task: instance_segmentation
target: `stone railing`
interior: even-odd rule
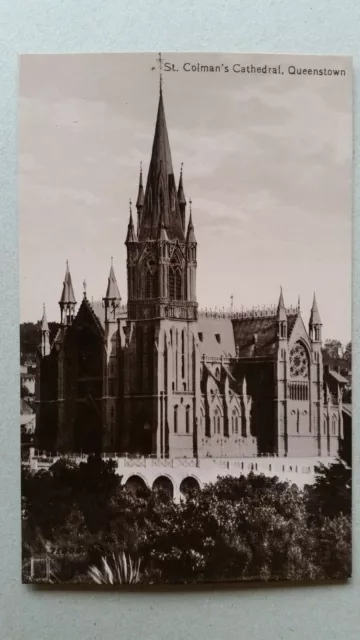
[[[240,319],[270,317],[277,317],[277,308],[276,304],[271,306],[259,306],[248,309],[241,307],[240,309],[224,308],[199,308],[199,317],[219,318]],[[291,306],[285,309],[288,316],[298,315],[299,311],[299,307]]]

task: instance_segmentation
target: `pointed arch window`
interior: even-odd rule
[[[172,300],[182,300],[182,280],[180,267],[178,264],[172,263],[169,270],[169,298]]]
[[[327,429],[327,422],[326,418],[324,418],[323,423],[323,434],[326,435]]]
[[[214,434],[220,434],[221,428],[221,419],[220,412],[218,408],[216,408],[214,414],[213,422],[214,428]]]
[[[238,433],[239,424],[238,423],[239,417],[237,412],[236,409],[233,409],[232,413],[232,417],[231,421],[232,425],[232,434],[237,435]]]
[[[147,262],[145,281],[145,298],[147,299],[158,298],[157,275],[157,271],[155,261],[152,259]]]
[[[186,433],[189,434],[190,432],[190,407],[188,404],[186,407],[186,423],[185,421]]]
[[[332,418],[332,435],[336,435],[337,421],[337,419],[335,415]]]
[[[185,331],[183,328],[181,335],[181,375],[183,379],[185,376]]]
[[[177,433],[178,431],[178,407],[179,406],[175,405],[174,410],[174,433]]]

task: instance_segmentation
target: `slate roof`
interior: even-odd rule
[[[109,275],[107,288],[105,298],[112,300],[120,300],[121,297],[113,267],[111,263],[110,273]]]
[[[102,301],[93,301],[95,302],[89,303],[89,305],[93,313],[96,317],[98,321],[101,325],[104,330],[105,326],[105,309]],[[127,319],[127,309],[125,305],[120,307],[117,317],[121,319]]]
[[[344,384],[348,384],[348,379],[343,376],[339,373],[333,370],[329,370],[329,375],[333,377],[338,383]]]
[[[64,280],[63,284],[63,288],[61,297],[60,302],[65,304],[68,303],[76,304],[76,301],[73,288],[71,276],[68,263],[67,261],[66,266],[66,271]]]
[[[342,407],[344,412],[351,417],[352,415],[352,405],[348,403],[343,403]]]
[[[248,318],[234,319],[233,322],[235,342],[239,358],[269,357],[274,356],[276,352],[277,326],[277,321],[276,317],[252,317]]]
[[[210,357],[235,356],[235,348],[234,335],[231,318],[214,318],[205,316],[200,314],[198,321],[199,347],[202,355],[204,354]],[[202,340],[199,338],[201,334]],[[215,337],[219,335],[219,339]]]

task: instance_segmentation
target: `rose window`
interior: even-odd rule
[[[307,354],[305,348],[301,344],[297,343],[292,349],[290,353],[290,373],[291,377],[297,377],[308,378],[308,359]]]

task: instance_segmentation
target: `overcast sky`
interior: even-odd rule
[[[165,60],[175,64],[180,71],[164,73],[164,104],[176,179],[183,161],[185,194],[193,200],[193,218],[198,245],[198,300],[200,307],[228,307],[233,293],[235,307],[276,304],[282,284],[286,305],[295,304],[300,294],[303,318],[307,325],[314,289],[316,293],[325,337],[348,341],[351,336],[352,98],[350,59],[346,58],[196,54],[162,54]],[[159,75],[155,68],[157,54],[91,54],[83,55],[21,56],[19,112],[19,177],[21,321],[38,321],[45,301],[49,320],[59,320],[58,302],[68,258],[77,301],[81,301],[84,281],[86,277],[89,298],[100,299],[105,293],[112,255],[121,295],[126,302],[126,264],[125,243],[129,198],[136,201],[140,160],[146,179],[157,111]],[[185,61],[204,64],[282,64],[284,75],[258,75],[184,72],[181,67]],[[287,73],[288,64],[309,68],[347,68],[346,77],[292,76]]]

